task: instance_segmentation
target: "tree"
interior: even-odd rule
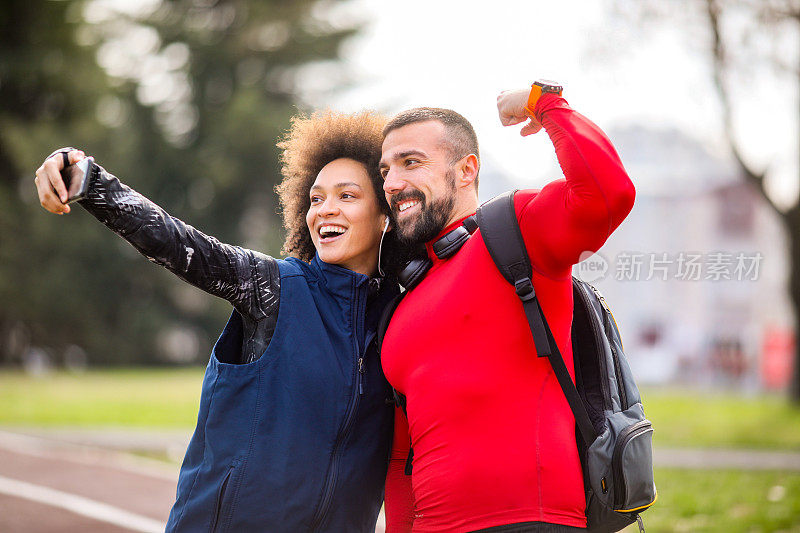
[[[800,31],[800,0],[683,0],[679,2],[646,2],[635,4],[632,15],[640,21],[668,20],[675,21],[678,16],[683,21],[699,23],[706,30],[704,35],[715,89],[721,105],[725,138],[744,179],[751,183],[765,201],[778,215],[788,236],[790,273],[789,291],[795,314],[795,359],[790,394],[794,402],[800,402],[800,338],[800,273],[800,200],[786,207],[770,195],[768,185],[769,166],[760,169],[746,158],[737,130],[736,114],[742,112],[732,94],[735,83],[747,83],[748,73],[752,81],[753,65],[768,66],[773,76],[793,78],[800,103],[800,50],[796,44]],[[631,13],[631,2],[617,5],[617,11]],[[794,117],[800,127],[800,107]],[[796,177],[800,184],[800,173]]]
[[[93,363],[156,363],[181,354],[191,357],[208,349],[229,310],[225,303],[185,287],[168,273],[148,263],[81,209],[66,217],[48,216],[37,204],[32,174],[50,150],[67,145],[79,146],[110,171],[172,213],[219,239],[277,255],[282,235],[273,188],[279,179],[278,140],[297,108],[304,69],[317,63],[332,64],[338,59],[339,44],[357,30],[328,23],[334,3],[309,0],[292,2],[245,0],[170,0],[114,4],[98,0],[55,2],[43,0],[9,0],[0,15],[0,362],[14,362],[33,347],[46,350],[57,360],[65,353],[85,352]]]

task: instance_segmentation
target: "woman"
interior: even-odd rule
[[[197,426],[184,459],[167,531],[373,531],[381,504],[391,436],[392,405],[375,349],[374,336],[380,311],[398,291],[397,284],[377,275],[382,236],[391,225],[378,171],[383,117],[367,112],[349,116],[328,112],[295,119],[283,143],[283,180],[278,188],[287,235],[283,252],[295,256],[282,260],[222,243],[171,216],[100,167],[93,165],[89,193],[79,204],[145,255],[191,284],[229,301],[235,309],[213,350],[204,378]],[[60,172],[64,157],[59,150],[38,169],[36,183],[42,207],[54,213],[69,213]],[[84,158],[83,152],[66,148],[70,164]],[[398,251],[389,233],[382,246]]]

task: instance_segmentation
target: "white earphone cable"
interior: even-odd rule
[[[385,274],[382,270],[381,266],[381,262],[382,246],[384,238],[388,230],[389,224],[389,217],[386,217],[385,225],[382,233],[379,245],[378,264],[378,271],[380,276],[384,278]]]

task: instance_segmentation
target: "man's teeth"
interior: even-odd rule
[[[420,202],[418,201],[407,201],[399,204],[398,209],[399,212],[402,212],[411,207],[418,204]]]
[[[341,226],[327,225],[320,227],[319,233],[324,237],[334,234],[343,234],[347,229]]]

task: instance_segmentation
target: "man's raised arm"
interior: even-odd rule
[[[522,136],[533,134],[543,127],[553,143],[559,163],[566,179],[560,179],[549,183],[535,195],[521,190],[516,199],[517,212],[525,241],[536,245],[528,247],[534,266],[548,275],[559,277],[568,273],[572,265],[578,262],[582,252],[597,251],[632,209],[635,196],[635,189],[616,151],[607,136],[592,122],[572,109],[559,94],[545,93],[540,96],[533,91],[523,90],[502,93],[497,99],[501,122],[506,126],[530,120],[521,131]]]

